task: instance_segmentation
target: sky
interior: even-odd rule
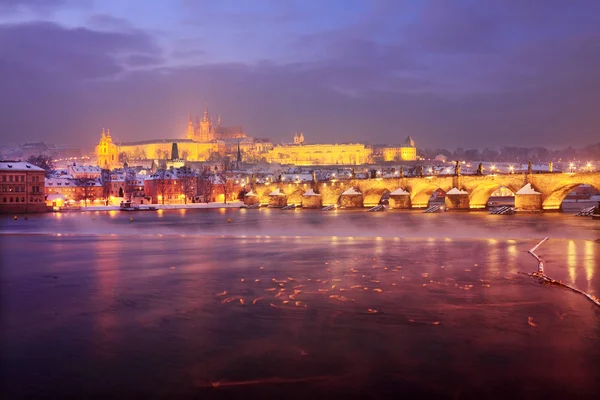
[[[224,125],[242,125],[249,136],[270,138],[276,143],[291,142],[294,132],[303,132],[307,143],[367,142],[373,144],[399,144],[410,134],[419,148],[477,148],[511,146],[575,147],[600,142],[600,0],[187,0],[0,0],[0,146],[38,140],[83,148],[97,143],[102,128],[108,128],[117,142],[184,137],[188,118],[202,113],[205,103],[214,118],[218,112]]]

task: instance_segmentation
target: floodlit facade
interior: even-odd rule
[[[380,149],[380,151],[383,157],[383,161],[389,162],[396,161],[414,161],[417,159],[416,148],[414,141],[411,136],[408,136],[404,142],[399,146],[387,146]]]
[[[393,145],[376,148],[375,157],[373,148],[362,143],[320,144],[305,144],[305,137],[303,133],[295,133],[292,143],[274,146],[270,140],[247,137],[240,126],[222,127],[220,117],[214,126],[206,108],[202,119],[196,117],[196,124],[189,118],[185,139],[163,139],[124,143],[114,143],[109,131],[102,130],[100,142],[96,147],[97,165],[104,169],[112,169],[123,165],[119,160],[122,154],[127,160],[166,160],[172,157],[172,145],[177,144],[179,152],[179,158],[183,161],[204,161],[217,160],[226,155],[235,160],[254,163],[259,162],[290,164],[301,166],[324,165],[359,165],[373,162],[374,158],[381,158],[385,161],[413,161],[417,159],[416,148],[413,140],[410,136],[400,145]]]
[[[267,162],[271,163],[290,164],[301,166],[316,165],[358,165],[370,162],[371,149],[363,144],[300,144],[291,144],[277,145],[267,153],[266,158]]]
[[[195,125],[190,117],[187,128],[185,138],[152,140],[133,142],[115,143],[109,131],[103,129],[100,140],[95,150],[98,167],[105,169],[112,169],[122,166],[123,163],[119,161],[120,155],[124,155],[128,160],[165,160],[173,157],[171,153],[173,143],[177,143],[180,159],[188,161],[207,161],[215,157],[221,157],[229,153],[233,147],[237,150],[237,143],[239,142],[244,152],[250,155],[255,152],[264,151],[269,146],[262,141],[247,137],[241,126],[221,126],[221,117],[217,117],[217,122],[214,126],[206,106],[202,119],[196,117]]]

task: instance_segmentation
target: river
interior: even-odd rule
[[[544,260],[547,275],[600,297],[600,222],[561,213],[493,216],[486,213],[452,212],[425,215],[421,212],[305,211],[218,209],[150,212],[85,212],[21,216],[18,220],[2,215],[0,291],[2,324],[0,372],[8,398],[84,396],[159,397],[196,396],[203,398],[302,398],[311,397],[383,398],[397,396],[454,398],[509,397],[592,398],[600,392],[600,309],[580,294],[542,284],[521,272],[534,272],[537,263],[526,251],[544,237],[550,238],[537,252]]]

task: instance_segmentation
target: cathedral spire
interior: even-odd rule
[[[105,128],[102,128],[102,134],[101,132],[102,138],[104,138],[106,137],[105,131]]]
[[[111,138],[110,129],[107,129],[107,138]]]
[[[220,127],[221,125],[221,118],[220,114],[221,113],[217,114],[217,126]]]
[[[207,122],[209,120],[208,111],[207,103],[205,103],[205,105],[203,117],[202,121],[205,122]]]
[[[187,139],[191,140],[195,139],[195,131],[191,115],[190,114],[187,126],[186,137]]]

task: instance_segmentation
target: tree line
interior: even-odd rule
[[[426,159],[432,159],[441,154],[445,156],[449,160],[482,161],[509,162],[519,162],[523,163],[530,160],[534,162],[566,161],[577,160],[600,160],[600,143],[598,143],[579,148],[570,147],[558,150],[551,150],[544,147],[530,147],[504,146],[498,150],[486,148],[482,150],[478,149],[468,149],[458,148],[452,151],[445,149],[423,149],[419,151],[422,157]]]

